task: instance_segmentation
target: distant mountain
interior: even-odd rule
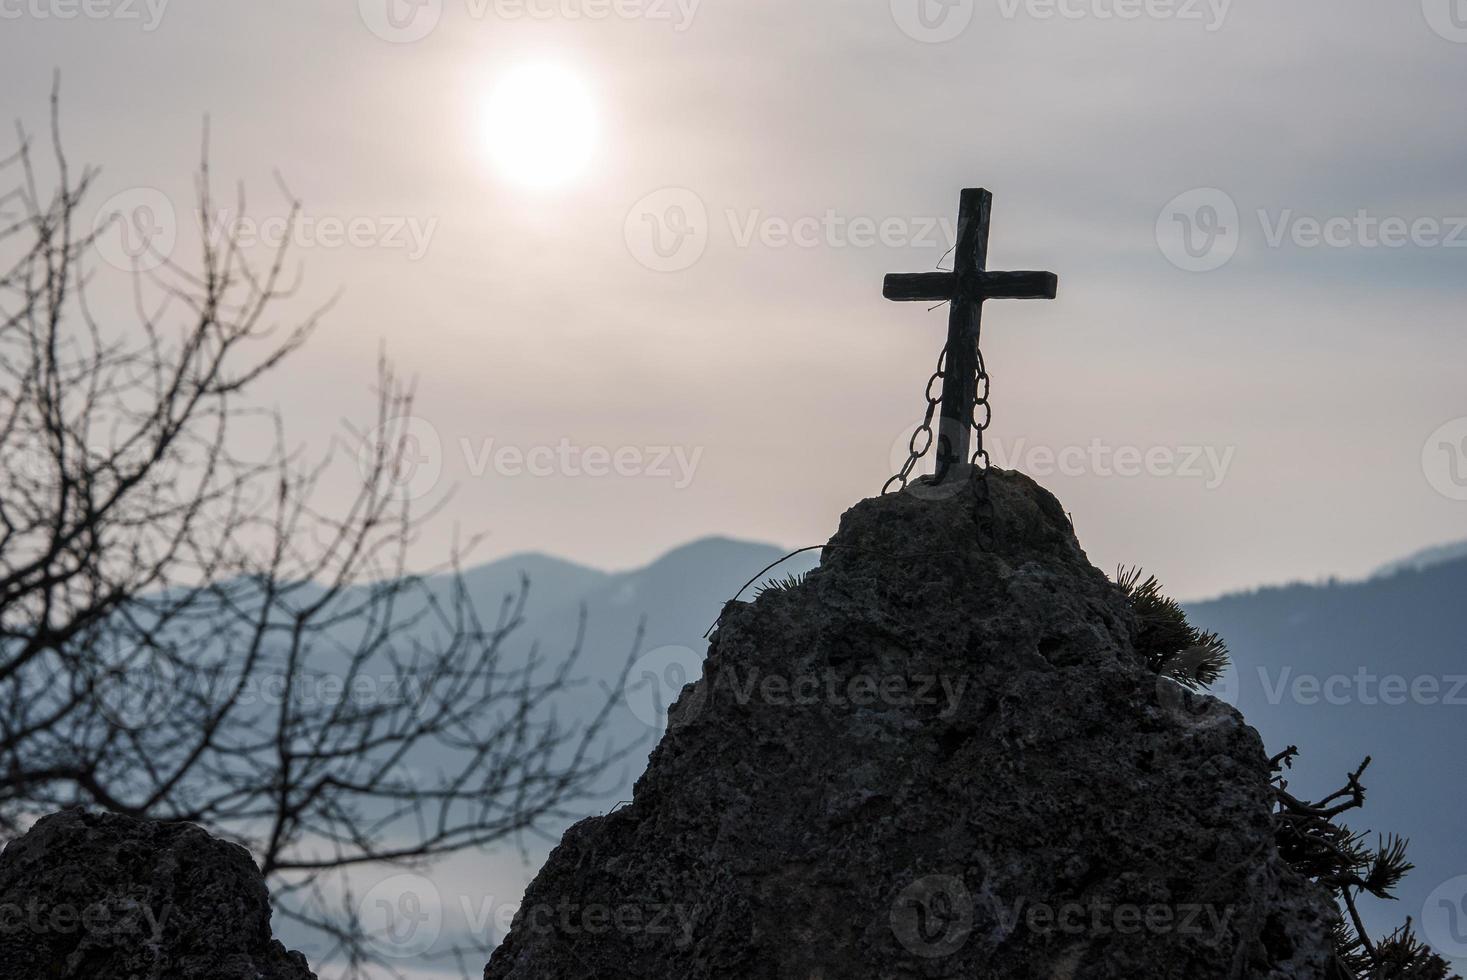
[[[1467,804],[1467,595],[1467,555],[1452,557],[1459,545],[1432,550],[1391,566],[1392,572],[1363,581],[1268,588],[1190,605],[1187,612],[1199,626],[1219,631],[1230,644],[1236,669],[1223,691],[1262,735],[1271,754],[1294,744],[1302,751],[1290,781],[1300,792],[1317,794],[1337,788],[1366,755],[1374,759],[1363,780],[1368,791],[1365,809],[1346,818],[1352,829],[1398,833],[1411,839],[1410,855],[1418,867],[1399,888],[1400,903],[1368,903],[1373,928],[1397,924],[1409,914],[1421,925],[1425,902],[1437,886],[1467,873],[1467,838],[1462,815]],[[1447,898],[1458,910],[1441,907],[1441,894],[1431,898],[1437,930],[1449,929],[1456,953],[1467,950],[1467,919],[1458,922],[1459,912],[1467,912],[1466,884]]]
[[[1374,573],[1372,577],[1385,577],[1409,570],[1419,570],[1467,558],[1467,541],[1453,543],[1428,548],[1383,566]]]
[[[609,789],[601,803],[608,806],[625,797],[661,730],[662,712],[697,671],[707,650],[704,636],[725,604],[747,581],[787,552],[775,546],[723,538],[706,538],[675,549],[642,568],[621,572],[605,572],[536,553],[520,554],[467,570],[462,581],[483,614],[528,582],[525,622],[509,643],[508,657],[524,657],[533,647],[546,661],[558,662],[580,643],[579,687],[566,693],[556,705],[566,719],[587,718],[605,702],[606,691],[635,652],[635,668],[609,721],[607,740],[614,745],[645,744],[645,750],[630,757],[626,776]],[[779,574],[808,570],[817,563],[815,554],[807,552],[778,567]],[[445,593],[454,582],[446,576],[428,580],[430,588]]]
[[[519,634],[522,643],[534,638],[546,653],[573,641],[582,607],[586,612],[587,634],[582,657],[587,669],[599,676],[609,676],[622,665],[640,626],[644,629],[643,652],[670,645],[682,645],[702,656],[707,642],[703,637],[723,606],[752,576],[787,552],[771,545],[712,537],[677,548],[644,567],[626,572],[604,572],[538,554],[517,555],[466,571],[464,579],[470,594],[486,610],[501,596],[518,588],[522,574],[530,582],[526,622]],[[816,553],[806,553],[778,566],[778,574],[808,570],[817,563]],[[442,578],[437,584],[446,589],[451,581]]]
[[[607,746],[633,748],[596,798],[583,801],[579,816],[601,813],[627,798],[665,724],[665,711],[687,681],[696,679],[708,644],[704,636],[724,605],[747,581],[788,551],[773,545],[709,537],[675,549],[644,567],[618,573],[598,570],[537,553],[518,554],[465,570],[462,581],[483,615],[491,619],[503,598],[529,582],[524,624],[509,640],[505,654],[511,666],[535,649],[551,668],[573,648],[584,615],[577,686],[563,693],[555,705],[558,717],[567,722],[584,720],[605,703],[608,692],[618,700],[604,731]],[[523,839],[523,861],[511,843],[490,853],[468,853],[437,865],[430,874],[444,892],[515,902],[570,821],[549,829],[554,840]],[[492,923],[471,925],[455,901],[445,909],[443,947],[498,928]],[[303,950],[319,970],[320,937],[284,921],[276,925],[288,947]],[[818,564],[818,553],[810,551],[782,564],[769,576],[803,572]],[[364,894],[385,871],[363,867],[355,885]],[[430,577],[427,586],[444,596],[454,585],[452,578]],[[415,753],[403,762],[431,770],[438,760]],[[635,651],[635,664],[625,686],[614,686],[627,660]]]

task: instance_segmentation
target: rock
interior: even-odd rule
[[[246,849],[214,838],[192,824],[156,822],[73,809],[46,817],[0,852],[0,980],[284,980],[314,980],[302,954],[288,951],[271,935],[269,898],[263,878]]]
[[[856,980],[860,978],[1073,979],[1325,978],[1333,967],[1329,931],[1338,914],[1327,892],[1288,869],[1274,847],[1269,765],[1259,737],[1230,706],[1150,674],[1134,650],[1135,623],[1125,598],[1085,557],[1057,500],[1021,474],[993,471],[986,497],[927,486],[863,502],[845,514],[820,567],[798,586],[727,607],[698,681],[683,690],[629,806],[572,826],[530,887],[508,935],[485,969],[488,980],[636,977],[645,980]]]

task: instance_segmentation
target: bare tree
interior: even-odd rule
[[[56,190],[43,196],[28,137],[4,166],[18,177],[0,218],[0,698],[0,835],[14,835],[41,812],[81,804],[157,819],[194,821],[249,847],[273,884],[279,914],[325,933],[354,971],[369,961],[360,922],[331,905],[328,875],[375,862],[419,863],[545,830],[592,794],[618,752],[603,745],[610,695],[587,717],[564,724],[556,717],[557,697],[573,686],[580,643],[553,660],[508,642],[522,620],[526,586],[483,615],[458,578],[459,549],[432,576],[408,571],[408,549],[432,508],[415,514],[396,482],[406,446],[391,420],[411,414],[412,391],[381,364],[373,432],[316,460],[287,451],[283,424],[272,416],[273,448],[251,459],[236,450],[238,426],[259,413],[243,400],[249,388],[305,343],[325,308],[284,329],[273,322],[274,308],[296,291],[284,274],[284,247],[261,264],[226,231],[204,227],[202,255],[194,272],[156,254],[132,278],[132,310],[94,311],[86,296],[99,231],[78,215],[95,172],[71,173],[61,147],[54,94],[50,117]],[[342,451],[357,457],[362,479],[353,499],[318,504],[321,476]],[[206,227],[212,213],[207,162],[198,180],[198,209]]]

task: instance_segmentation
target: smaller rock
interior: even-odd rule
[[[315,980],[303,955],[289,950],[271,936],[269,896],[263,878],[247,849],[212,837],[193,824],[157,822],[75,809],[45,817],[0,852],[0,980],[136,980],[142,978],[217,980]]]

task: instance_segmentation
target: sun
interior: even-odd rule
[[[555,63],[533,63],[511,68],[498,78],[488,95],[484,108],[483,141],[490,160],[503,179],[524,187],[546,189],[566,186],[586,172],[593,158],[600,134],[598,111],[589,85],[579,73]]]

